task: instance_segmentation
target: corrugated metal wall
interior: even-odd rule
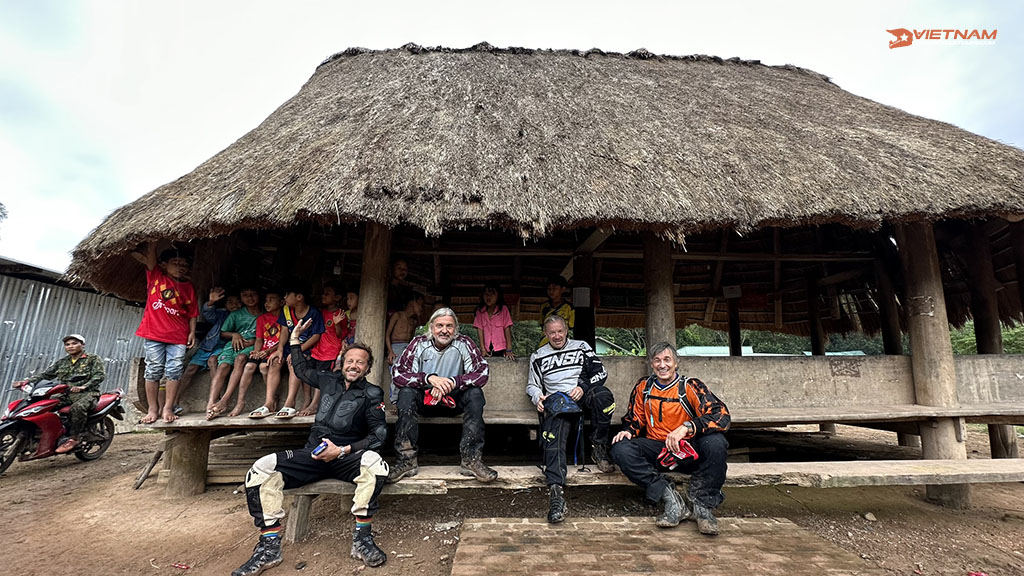
[[[5,404],[23,393],[10,388],[11,383],[43,370],[64,354],[61,338],[70,333],[81,333],[86,339],[86,353],[100,355],[105,360],[106,374],[103,390],[121,387],[127,389],[132,358],[143,356],[142,339],[133,335],[142,317],[142,308],[128,304],[120,299],[93,294],[35,281],[0,276],[0,385],[0,400]]]

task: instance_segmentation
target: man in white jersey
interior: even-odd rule
[[[550,523],[563,522],[566,512],[564,490],[567,468],[566,450],[567,442],[580,408],[589,414],[593,427],[591,438],[593,460],[602,472],[610,472],[615,469],[609,458],[609,426],[615,407],[613,394],[605,385],[607,373],[596,354],[586,342],[569,339],[567,322],[561,316],[553,315],[544,320],[543,331],[548,342],[531,355],[527,393],[541,415],[541,441],[544,458],[544,473],[549,489],[549,507],[548,519]]]
[[[485,483],[495,480],[498,473],[481,462],[484,440],[483,411],[485,400],[482,388],[488,381],[488,366],[476,344],[469,338],[459,333],[457,316],[450,308],[439,308],[429,319],[430,334],[418,336],[412,339],[394,366],[393,382],[398,390],[398,421],[396,427],[395,448],[398,458],[389,475],[389,482],[395,482],[418,473],[418,414],[444,416],[463,413],[463,431],[460,445],[461,473]]]

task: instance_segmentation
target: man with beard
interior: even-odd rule
[[[351,555],[373,568],[385,564],[386,554],[375,544],[371,531],[371,520],[378,507],[377,499],[388,475],[389,467],[376,451],[383,443],[387,434],[382,390],[364,379],[373,362],[372,350],[357,342],[345,351],[341,372],[318,371],[314,363],[304,355],[299,345],[301,335],[311,327],[312,320],[307,319],[297,324],[290,335],[292,366],[297,376],[305,383],[320,390],[321,398],[309,438],[304,448],[270,454],[257,460],[246,475],[245,486],[249,511],[262,534],[251,558],[234,572],[231,576],[251,576],[282,563],[281,546],[283,507],[283,490],[298,487],[329,477],[356,484],[351,511],[355,518]]]
[[[398,390],[398,421],[396,427],[395,449],[399,457],[391,471],[388,482],[395,482],[418,473],[418,414],[441,416],[463,413],[463,428],[460,446],[461,474],[475,477],[479,482],[488,483],[497,478],[497,472],[483,464],[484,428],[483,411],[485,400],[482,388],[488,381],[488,366],[476,344],[470,338],[458,333],[458,320],[453,310],[441,307],[434,312],[428,322],[430,334],[418,336],[412,339],[394,366],[393,380]]]
[[[549,489],[549,523],[558,523],[564,520],[566,512],[564,493],[567,469],[566,450],[568,437],[571,433],[574,421],[581,417],[583,411],[588,412],[593,424],[592,441],[592,458],[602,472],[612,472],[614,468],[609,458],[609,426],[615,407],[613,394],[605,385],[607,373],[596,354],[586,342],[568,338],[568,322],[560,315],[550,315],[545,320],[543,326],[546,343],[531,355],[529,378],[526,390],[541,416],[541,441],[544,458],[544,472]]]

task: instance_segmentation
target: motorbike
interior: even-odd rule
[[[28,397],[10,402],[0,420],[0,475],[17,459],[27,461],[54,456],[57,448],[67,439],[70,417],[69,406],[61,406],[60,395],[67,394],[75,382],[61,383],[43,380],[34,385],[24,384],[21,388]],[[125,411],[122,405],[123,389],[117,389],[101,395],[88,417],[86,427],[81,437],[81,442],[71,453],[81,461],[90,461],[99,458],[109,447],[113,440],[115,427],[113,419],[123,420]]]

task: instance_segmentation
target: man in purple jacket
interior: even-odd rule
[[[429,321],[430,334],[413,338],[394,367],[393,383],[398,387],[397,407],[398,411],[395,445],[398,460],[392,468],[388,480],[393,483],[418,473],[418,414],[437,417],[463,413],[463,429],[460,447],[462,475],[475,477],[480,482],[487,483],[497,478],[497,472],[483,464],[484,428],[483,411],[485,400],[482,388],[488,381],[488,366],[476,344],[469,338],[458,333],[458,318],[450,308],[440,308],[433,313]]]

